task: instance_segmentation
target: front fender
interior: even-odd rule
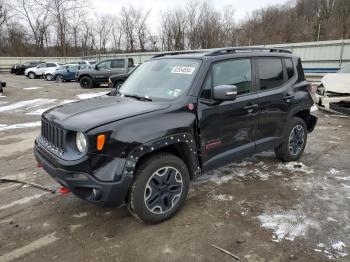
[[[201,170],[200,166],[195,138],[189,133],[178,133],[153,140],[146,143],[138,146],[131,151],[127,157],[123,172],[123,175],[133,175],[136,167],[141,158],[147,155],[172,145],[175,145],[180,147],[185,159],[183,159],[186,163],[189,169],[191,176],[192,177],[200,174]]]

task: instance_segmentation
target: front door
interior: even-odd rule
[[[105,60],[96,65],[95,77],[97,82],[101,83],[106,82],[108,82],[109,77],[111,74],[111,61],[109,60]]]
[[[255,134],[258,122],[258,97],[255,91],[255,85],[253,80],[252,63],[251,59],[235,59],[215,63],[210,70],[204,83],[200,95],[198,105],[198,118],[200,130],[201,154],[204,172],[245,157],[254,153],[255,147]],[[227,84],[237,86],[238,95],[234,101],[227,101],[219,103],[212,100],[212,90],[214,86]]]

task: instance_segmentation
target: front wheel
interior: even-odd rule
[[[146,223],[154,224],[162,222],[170,218],[176,214],[186,199],[189,188],[190,176],[186,164],[179,158],[174,155],[167,153],[160,153],[145,159],[136,170],[135,179],[128,195],[127,203],[129,211],[140,220]]]
[[[284,139],[283,143],[275,149],[276,156],[282,160],[287,162],[291,161],[295,161],[299,159],[304,151],[306,145],[307,139],[307,128],[304,120],[298,117],[294,117],[290,122],[287,129],[287,134]]]
[[[34,79],[36,76],[34,72],[30,72],[29,71],[28,76],[30,79]]]
[[[92,79],[89,77],[85,76],[80,79],[80,84],[81,88],[88,89],[92,88],[94,85]]]

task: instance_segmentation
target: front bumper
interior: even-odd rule
[[[36,142],[34,149],[34,152],[37,162],[41,164],[45,171],[60,184],[69,189],[75,195],[84,200],[103,206],[119,206],[124,203],[127,196],[128,191],[133,179],[133,175],[120,175],[119,181],[102,181],[96,178],[93,174],[102,171],[98,169],[91,173],[87,172],[79,172],[75,170],[75,168],[70,165],[62,168],[62,160],[60,164],[53,162],[47,158],[46,154]],[[115,170],[106,168],[103,172],[114,172]]]

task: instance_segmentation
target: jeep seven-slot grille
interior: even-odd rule
[[[53,125],[53,124],[46,120],[42,120],[41,131],[41,135],[44,141],[48,146],[50,148],[56,151],[61,154],[63,154],[64,144],[64,130]]]

